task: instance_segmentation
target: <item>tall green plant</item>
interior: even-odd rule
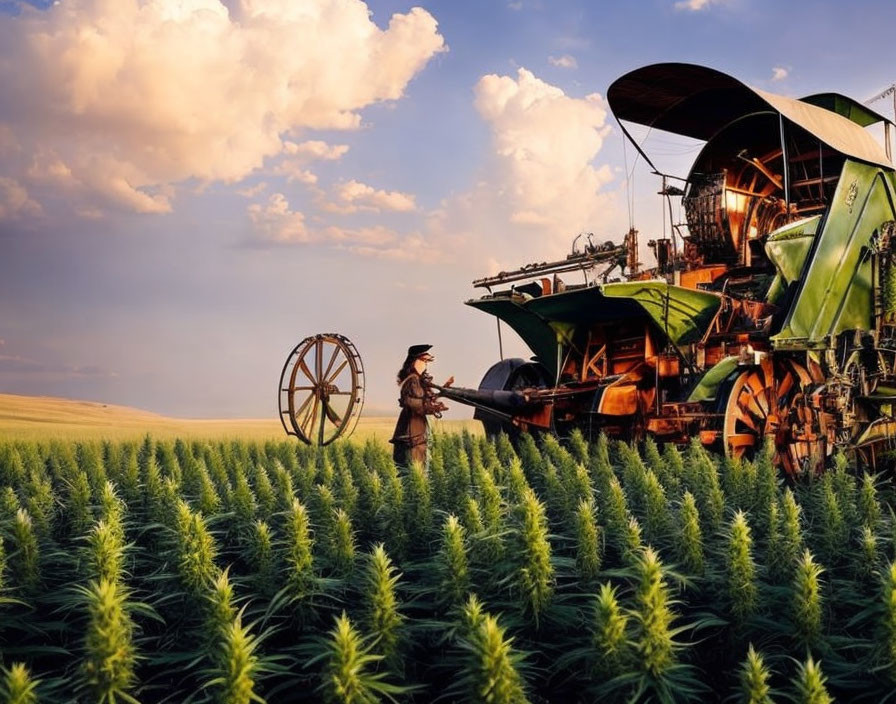
[[[506,494],[508,502],[514,504],[518,503],[522,500],[525,493],[530,487],[522,467],[521,461],[514,455],[507,467],[507,475]]]
[[[771,695],[772,690],[769,683],[772,673],[765,664],[762,657],[755,649],[751,643],[746,658],[741,665],[738,673],[740,682],[739,701],[743,704],[774,704]]]
[[[264,704],[264,699],[256,692],[258,676],[262,670],[257,652],[259,644],[259,638],[251,633],[251,626],[244,626],[242,622],[243,611],[239,611],[232,621],[221,629],[217,635],[217,646],[213,659],[214,664],[211,670],[211,679],[205,684],[205,688],[212,688],[215,693],[215,700],[221,704],[249,704],[254,701]]]
[[[86,552],[86,561],[88,578],[99,581],[105,579],[112,582],[120,581],[124,565],[125,547],[122,533],[104,520],[99,520],[93,527],[88,536]]]
[[[840,499],[835,489],[834,480],[831,474],[825,474],[820,484],[819,497],[816,502],[814,518],[820,523],[819,551],[827,564],[832,565],[841,561],[847,544],[849,527],[845,520]]]
[[[487,561],[493,564],[502,558],[504,554],[503,534],[504,530],[505,509],[500,491],[490,471],[485,469],[477,480],[485,542],[482,547]]]
[[[769,573],[773,580],[778,582],[788,580],[803,549],[804,543],[801,518],[802,512],[794,494],[788,487],[784,492],[780,502],[780,512],[769,509],[769,516],[774,516],[774,526],[770,520],[766,557]]]
[[[637,634],[635,640],[639,667],[654,678],[662,677],[676,663],[672,627],[674,616],[669,604],[670,599],[661,561],[653,548],[646,548],[642,553],[636,565],[639,580],[636,591],[636,609],[634,614],[637,627]]]
[[[301,601],[305,599],[312,593],[315,580],[313,566],[313,546],[314,542],[311,532],[308,513],[303,504],[297,498],[293,500],[284,520],[284,536],[285,553],[284,558],[285,584],[291,599]]]
[[[751,530],[744,511],[737,511],[730,524],[727,541],[726,562],[726,576],[725,589],[730,611],[736,623],[743,624],[756,610],[758,598],[758,589],[755,563],[753,558]]]
[[[544,507],[532,490],[528,489],[524,493],[522,501],[516,508],[518,551],[520,558],[517,583],[522,600],[523,610],[530,615],[537,627],[541,616],[550,604],[553,597],[555,579],[551,559],[551,548],[548,538],[548,530]]]
[[[820,577],[824,570],[821,566],[816,563],[811,552],[807,549],[797,563],[794,574],[792,591],[793,636],[799,645],[805,648],[815,647],[820,640],[822,628],[822,603]]]
[[[648,542],[654,545],[661,546],[667,542],[671,533],[672,519],[666,494],[656,474],[651,470],[647,470],[644,477],[644,527]]]
[[[600,529],[597,523],[594,502],[590,500],[581,500],[577,508],[575,530],[576,546],[576,565],[579,578],[587,586],[596,582],[601,565],[601,540]]]
[[[393,565],[382,544],[377,544],[369,555],[364,580],[364,600],[367,631],[374,639],[374,650],[383,656],[386,662],[398,670],[398,652],[402,635],[403,616],[399,610],[399,601],[397,595],[397,586],[401,575]]]
[[[617,598],[617,589],[608,582],[602,584],[594,605],[592,639],[595,655],[593,667],[598,681],[610,680],[624,674],[633,664],[632,644],[628,636],[629,617],[621,608]]]
[[[880,559],[878,545],[878,538],[868,525],[862,525],[856,540],[858,548],[852,557],[853,569],[856,579],[860,581],[871,580],[878,571]]]
[[[208,585],[212,583],[219,572],[214,562],[217,555],[217,546],[204,518],[192,511],[185,501],[181,500],[176,506],[176,517],[175,532],[172,538],[173,557],[181,583],[191,597],[195,599],[201,599]]]
[[[469,592],[471,579],[468,560],[464,528],[455,515],[449,513],[443,525],[440,549],[437,555],[436,562],[439,575],[439,588],[437,593],[440,600],[447,604],[459,605]]]
[[[865,472],[863,476],[857,499],[857,506],[858,520],[861,525],[867,527],[873,532],[877,532],[880,528],[882,514],[878,496],[878,491],[875,477]]]
[[[619,480],[614,476],[608,481],[607,492],[604,497],[601,505],[608,541],[616,550],[620,556],[624,553],[628,544],[626,539],[630,516],[626,494]]]
[[[833,704],[834,700],[829,694],[825,685],[827,679],[823,674],[820,664],[815,662],[810,655],[805,662],[799,664],[796,675],[792,681],[793,689],[792,701],[796,704]]]
[[[0,700],[5,704],[38,704],[37,687],[41,681],[32,678],[27,666],[21,662],[14,662],[7,668],[0,668],[1,675],[0,680]]]
[[[678,516],[679,520],[678,537],[676,548],[678,558],[684,568],[690,573],[696,575],[702,575],[704,567],[704,550],[698,508],[693,494],[689,491],[685,490]]]
[[[395,701],[393,695],[404,693],[406,689],[385,681],[386,672],[376,671],[377,665],[384,657],[372,652],[371,647],[353,626],[344,611],[336,620],[335,625],[323,645],[322,652],[307,664],[312,665],[321,660],[325,662],[318,691],[327,704],[374,704],[383,700]]]
[[[587,464],[589,455],[589,447],[580,428],[575,428],[571,434],[568,441],[569,451],[576,462],[582,465]]]
[[[262,520],[256,520],[253,525],[253,531],[249,534],[245,552],[246,558],[254,573],[253,580],[256,589],[263,597],[271,597],[276,590],[276,567],[274,552],[274,542],[272,532],[268,523]]]
[[[486,704],[524,704],[529,701],[526,696],[523,679],[519,671],[519,664],[522,658],[513,648],[513,638],[505,636],[505,630],[498,623],[494,616],[487,614],[470,644],[472,652],[470,667],[466,671],[471,681],[471,690],[477,694],[477,700]]]
[[[86,473],[82,471],[76,471],[72,477],[65,483],[65,508],[68,537],[73,538],[85,535],[92,524],[91,497],[91,487]]]
[[[462,667],[451,690],[461,692],[465,701],[481,702],[485,704],[524,704],[528,701],[525,690],[525,683],[520,671],[523,658],[513,647],[513,638],[506,636],[504,628],[500,626],[496,617],[483,611],[478,601],[472,596],[462,614],[462,625],[458,632],[458,643],[467,656],[462,661]]]
[[[233,622],[237,614],[233,585],[229,577],[229,565],[215,577],[206,596],[206,611],[205,624],[210,643],[215,644],[220,634],[224,632]]]
[[[30,515],[26,509],[21,508],[16,511],[11,532],[11,545],[14,552],[9,561],[12,583],[27,593],[34,592],[38,586],[41,578],[40,571],[40,551]]]
[[[91,695],[91,700],[103,704],[113,704],[117,701],[136,702],[132,695],[136,680],[135,668],[137,657],[133,641],[134,627],[127,604],[128,591],[117,582],[105,578],[98,581],[91,581],[88,586],[76,588],[84,601],[88,618],[84,640],[83,669],[85,684]]]
[[[347,513],[341,509],[336,509],[334,513],[333,527],[333,533],[331,537],[331,547],[332,551],[330,555],[331,565],[336,575],[346,576],[352,571],[356,552],[356,547],[353,528],[351,520]]]

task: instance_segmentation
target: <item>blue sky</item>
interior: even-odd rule
[[[461,303],[475,294],[469,281],[501,268],[562,256],[579,230],[618,241],[628,226],[625,173],[633,158],[602,98],[613,79],[633,68],[661,61],[697,62],[729,73],[754,86],[791,96],[834,90],[864,100],[896,80],[890,49],[896,6],[882,2],[839,3],[651,0],[644,2],[425,2],[420,4],[347,0],[129,0],[64,0],[54,5],[0,4],[0,392],[54,395],[133,405],[172,415],[254,417],[275,414],[278,372],[291,346],[310,333],[338,330],[352,338],[366,361],[369,405],[388,410],[395,402],[394,374],[408,344],[436,344],[435,374],[473,387],[498,354],[494,321]],[[661,228],[655,182],[640,164],[634,178],[635,223],[648,239]],[[685,140],[654,133],[645,144],[663,167],[682,174],[698,147]]]

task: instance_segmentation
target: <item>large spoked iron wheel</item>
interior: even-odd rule
[[[294,435],[307,444],[322,446],[329,444],[338,438],[350,435],[357,423],[364,402],[364,372],[360,356],[349,339],[334,332],[307,337],[292,350],[283,368],[279,388],[279,401],[280,419],[287,434]]]
[[[808,398],[812,381],[806,368],[793,360],[774,361],[767,359],[760,365],[741,372],[734,378],[724,404],[723,435],[724,448],[729,457],[752,458],[758,455],[766,439],[771,438],[775,448],[775,463],[791,476],[822,471],[827,457],[834,450],[823,427],[824,420]]]

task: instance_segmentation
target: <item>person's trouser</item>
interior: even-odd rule
[[[411,462],[418,461],[424,468],[426,465],[426,459],[427,447],[426,443],[421,443],[414,446],[399,443],[395,443],[393,451],[393,459],[396,465],[402,467],[409,467]]]

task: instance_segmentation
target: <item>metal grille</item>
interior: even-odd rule
[[[726,172],[695,177],[690,183],[687,193],[683,200],[691,242],[696,246],[706,262],[726,261],[738,258],[733,246],[725,200]]]

